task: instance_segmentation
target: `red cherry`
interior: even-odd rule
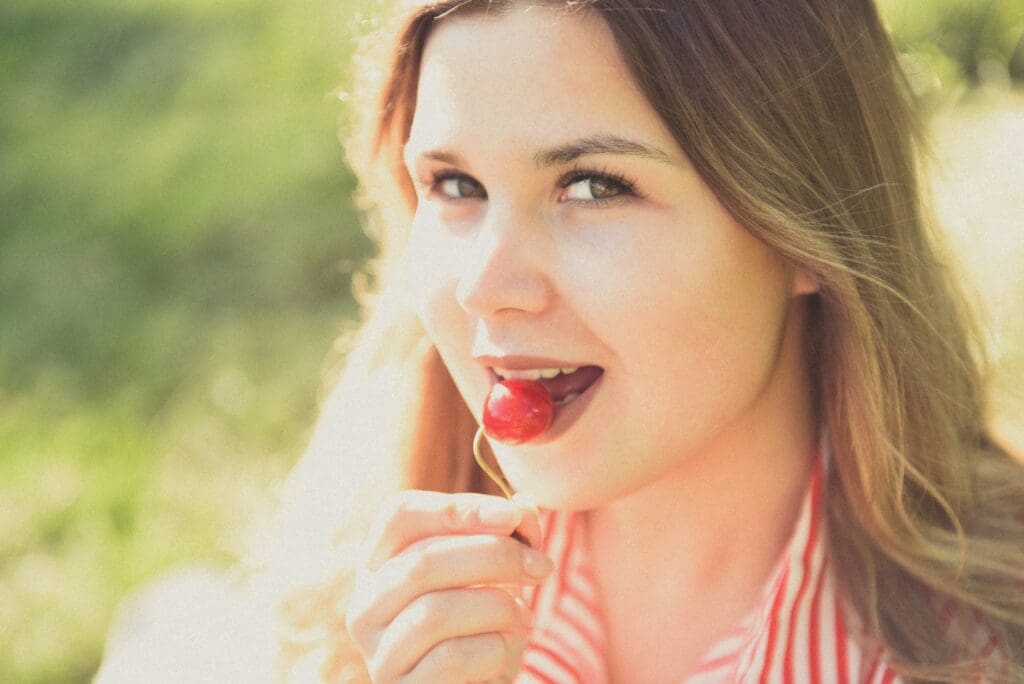
[[[535,381],[511,379],[499,382],[493,386],[485,402],[483,413],[483,426],[488,436],[506,444],[518,444],[537,437],[549,427],[553,417],[553,403],[550,395],[544,386]]]

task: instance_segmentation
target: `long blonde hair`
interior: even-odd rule
[[[872,2],[868,0],[808,0],[778,4],[749,0],[561,0],[547,3],[571,11],[598,11],[607,22],[637,82],[709,187],[747,229],[794,264],[814,274],[820,285],[808,331],[816,376],[816,394],[835,455],[828,486],[830,542],[842,585],[870,632],[885,644],[899,672],[907,678],[958,682],[974,671],[974,655],[958,648],[955,626],[986,625],[998,638],[996,649],[1012,680],[1024,677],[1024,468],[990,438],[986,425],[986,359],[979,331],[948,268],[923,206],[917,166],[926,141],[903,74]],[[499,493],[474,466],[470,448],[475,422],[406,301],[406,286],[397,267],[415,196],[400,157],[414,111],[420,56],[433,24],[454,13],[507,11],[514,0],[449,0],[419,4],[396,24],[383,23],[360,55],[357,118],[347,150],[361,183],[368,224],[382,248],[369,270],[375,285],[363,295],[367,316],[349,342],[346,369],[326,403],[311,447],[288,481],[276,559],[278,592],[293,584],[308,590],[289,593],[284,609],[295,657],[320,647],[325,678],[363,672],[358,655],[346,640],[341,612],[351,575],[352,551],[383,495],[404,488]],[[380,39],[397,27],[397,43]]]

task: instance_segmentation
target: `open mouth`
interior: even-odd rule
[[[600,378],[604,371],[600,366],[586,365],[574,368],[561,368],[522,370],[510,371],[503,369],[488,368],[493,383],[508,379],[524,379],[533,380],[545,387],[552,399],[554,406],[560,407],[570,403],[577,399]]]

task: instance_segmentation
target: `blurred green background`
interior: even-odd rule
[[[0,5],[0,459],[0,682],[86,682],[96,672],[112,611],[125,592],[184,560],[226,565],[243,547],[245,529],[272,505],[274,488],[306,444],[328,371],[338,360],[331,343],[353,320],[352,277],[372,250],[349,198],[353,185],[337,140],[357,14],[373,0],[134,0],[5,0]],[[1024,0],[881,0],[881,6],[932,120],[946,174],[935,174],[936,203],[963,267],[988,305],[1000,368],[1004,432],[1019,438],[1017,385],[1024,376],[1024,320],[1022,160],[1024,156]]]

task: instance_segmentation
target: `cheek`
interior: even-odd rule
[[[597,336],[605,340],[623,367],[635,372],[666,358],[684,346],[696,349],[713,348],[717,335],[719,311],[714,302],[722,300],[717,290],[719,274],[708,250],[688,245],[673,234],[674,228],[649,225],[640,230],[626,226],[599,236],[586,249],[578,251],[569,280],[574,284],[574,308],[582,313]]]
[[[410,304],[430,338],[440,347],[446,345],[445,335],[451,338],[459,319],[455,297],[455,290],[457,279],[458,251],[452,239],[439,231],[428,216],[418,214],[412,224],[403,262],[403,275]]]
[[[786,293],[779,266],[769,250],[735,223],[718,221],[700,226],[660,225],[633,234],[635,238],[596,251],[577,264],[576,280],[589,283],[578,308],[591,312],[589,323],[616,356],[629,392],[629,405],[640,414],[686,411],[695,419],[726,410],[730,403],[739,402],[765,382],[777,352],[785,316]]]

